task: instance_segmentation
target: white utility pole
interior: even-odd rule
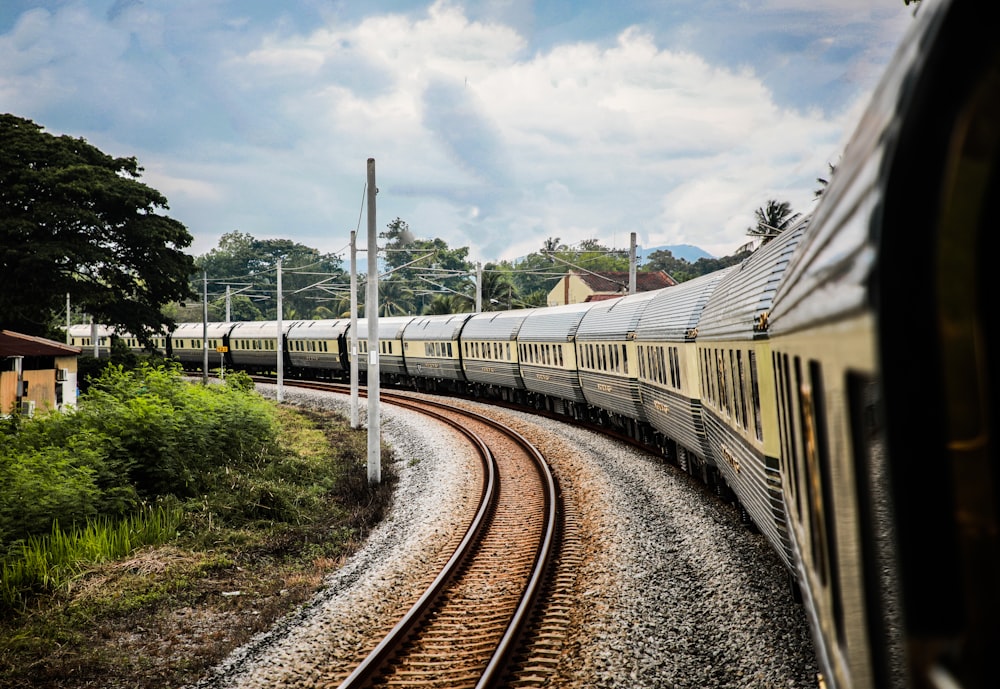
[[[378,279],[376,217],[375,159],[370,157],[367,161],[368,258],[367,294],[365,308],[368,330],[368,373],[367,380],[368,402],[368,479],[370,484],[381,484],[380,438],[380,409],[379,405],[380,383],[378,325]]]
[[[208,385],[208,379],[209,357],[208,350],[207,330],[208,314],[207,285],[207,270],[203,270],[203,361],[203,384]]]
[[[477,261],[476,268],[476,290],[475,311],[477,314],[482,312],[482,284],[483,274],[481,262]]]
[[[71,337],[70,333],[71,321],[71,312],[70,293],[66,293],[66,344],[71,344]]]
[[[629,273],[629,294],[632,295],[636,294],[637,290],[637,274],[636,239],[636,233],[632,232],[630,236],[630,250]]]
[[[349,342],[350,370],[350,424],[352,429],[359,429],[359,397],[358,368],[357,301],[356,231],[350,231],[350,248],[351,252],[350,261],[350,338]]]
[[[231,322],[231,286],[227,284],[226,288],[225,307],[225,320],[227,323]]]
[[[277,347],[277,390],[276,397],[278,402],[283,402],[283,338],[282,315],[283,308],[282,301],[282,274],[281,259],[277,258],[277,265]]]

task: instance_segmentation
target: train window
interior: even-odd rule
[[[748,430],[749,424],[747,414],[747,389],[742,350],[737,350],[736,355],[737,378],[739,386],[739,397],[740,409],[742,417],[742,423],[744,430]]]
[[[756,354],[754,350],[748,350],[748,361],[750,372],[751,398],[751,410],[753,415],[755,436],[758,441],[763,441],[761,414],[760,394],[758,372],[756,362]]]
[[[786,448],[787,464],[791,474],[790,484],[794,492],[796,509],[801,522],[803,517],[802,498],[802,484],[800,480],[800,475],[798,459],[798,447],[793,410],[795,406],[794,389],[792,385],[790,359],[788,355],[784,355],[779,365],[782,374],[783,384],[783,392],[781,396],[785,399],[786,407]]]
[[[837,508],[833,503],[831,464],[829,454],[829,443],[825,402],[825,393],[821,366],[818,361],[812,360],[809,364],[809,379],[812,392],[812,419],[814,440],[813,447],[822,481],[820,516],[824,532],[824,543],[826,550],[826,560],[829,565],[829,572],[834,615],[837,623],[838,637],[842,645],[846,642],[843,604],[841,596],[836,528],[833,516]]]
[[[453,356],[453,343],[450,341],[446,343],[446,345],[447,357],[452,358]]]
[[[629,372],[628,368],[628,364],[627,349],[623,344],[622,349],[622,359],[623,373],[628,374]]]
[[[826,558],[825,531],[822,527],[824,506],[819,486],[821,479],[818,464],[818,454],[816,446],[816,431],[814,423],[813,392],[810,383],[803,376],[800,357],[794,357],[794,382],[799,394],[798,405],[799,426],[801,430],[802,452],[802,468],[809,511],[810,551],[814,570],[818,573],[821,586],[826,587],[828,580],[828,564]]]
[[[511,346],[509,342],[505,343],[505,348],[506,360],[510,361],[511,359]]]

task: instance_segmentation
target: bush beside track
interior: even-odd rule
[[[199,386],[185,381],[176,366],[140,364],[134,371],[113,365],[93,380],[75,412],[0,421],[0,567],[0,686],[18,686],[170,686],[186,683],[320,588],[323,575],[361,543],[368,530],[382,518],[394,481],[389,458],[384,455],[383,483],[374,489],[367,482],[365,431],[352,431],[343,419],[327,414],[280,407],[257,396],[247,376],[230,376],[226,385]]]

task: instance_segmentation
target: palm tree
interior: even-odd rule
[[[492,264],[488,264],[482,273],[482,286],[481,295],[483,311],[503,310],[512,308],[513,301],[519,298],[519,294],[513,283],[510,273],[498,269]]]
[[[760,238],[766,243],[794,224],[801,214],[793,212],[789,202],[781,202],[771,199],[764,206],[755,210],[755,216],[757,220],[756,226],[747,229],[747,234],[753,237]]]
[[[455,313],[464,310],[464,306],[460,306],[457,310],[455,302],[459,299],[466,303],[467,299],[465,296],[439,294],[433,298],[431,302],[424,308],[423,315],[443,315]]]
[[[399,316],[413,313],[415,308],[413,291],[402,280],[393,278],[379,282],[379,316]]]

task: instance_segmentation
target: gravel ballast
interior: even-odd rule
[[[550,462],[585,545],[585,562],[577,577],[579,612],[551,685],[563,687],[816,687],[816,666],[804,612],[792,599],[785,570],[764,539],[741,525],[735,508],[718,502],[690,477],[646,454],[586,430],[516,412],[489,408],[490,415],[501,417],[538,445]],[[327,587],[309,604],[232,655],[197,687],[334,687],[358,661],[372,629],[388,629],[432,577],[462,525],[456,516],[477,490],[474,460],[450,431],[413,413],[382,405],[383,441],[393,447],[400,479],[389,518],[377,528],[363,548],[327,580]],[[347,412],[347,398],[340,395],[285,389],[285,401]]]

